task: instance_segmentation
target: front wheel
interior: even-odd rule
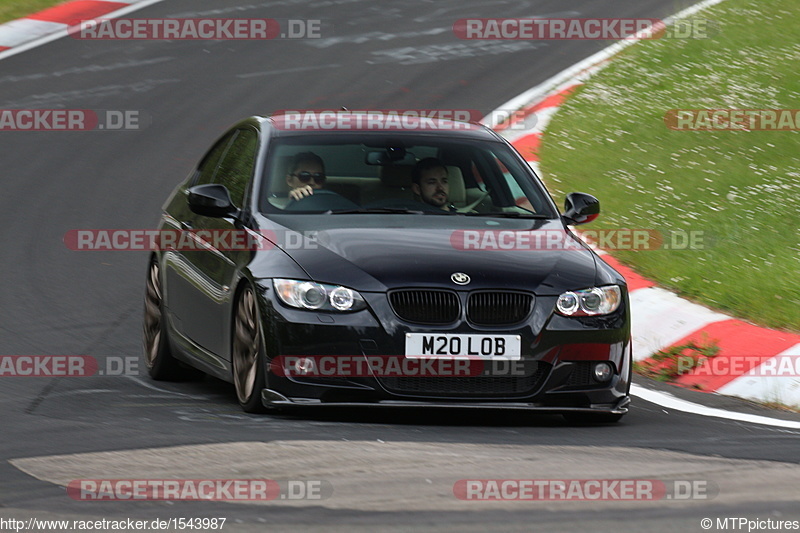
[[[265,358],[263,336],[261,332],[260,316],[254,291],[250,285],[246,285],[240,293],[236,305],[233,323],[232,358],[232,366],[233,380],[238,400],[244,411],[250,413],[262,413],[266,411],[261,399],[261,392],[265,387],[266,382],[264,373],[263,362]]]

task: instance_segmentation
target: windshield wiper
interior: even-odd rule
[[[552,218],[544,214],[530,213],[508,212],[491,212],[489,213],[465,213],[466,216],[492,217],[505,218],[519,218],[542,219],[547,219]]]
[[[406,208],[373,207],[375,208],[340,209],[327,211],[328,214],[354,214],[377,213],[402,214],[423,214],[423,210],[413,210]]]

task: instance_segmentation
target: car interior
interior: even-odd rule
[[[427,157],[436,157],[446,164],[449,188],[449,204],[459,213],[519,212],[523,213],[542,212],[541,199],[537,210],[530,200],[531,194],[525,194],[515,178],[495,156],[483,154],[476,154],[474,148],[446,146],[413,146],[399,150],[356,144],[326,144],[310,145],[284,144],[274,148],[265,169],[264,203],[268,211],[295,212],[312,212],[355,209],[401,209],[429,211],[439,209],[421,202],[412,189],[412,170],[416,162]],[[321,157],[325,164],[326,180],[323,188],[315,191],[314,195],[297,201],[290,198],[286,178],[295,155],[302,152],[311,152]]]

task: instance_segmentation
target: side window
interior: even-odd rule
[[[223,138],[215,145],[209,151],[201,162],[198,169],[198,175],[193,185],[202,185],[212,183],[219,163],[237,132],[231,132]]]
[[[223,185],[229,190],[233,204],[237,207],[241,207],[243,203],[246,189],[253,174],[258,143],[257,132],[250,130],[239,130],[223,157],[219,165],[213,182]]]

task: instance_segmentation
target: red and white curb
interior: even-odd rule
[[[714,370],[700,368],[679,378],[676,382],[682,386],[761,401],[778,402],[788,405],[800,406],[800,335],[756,326],[685,300],[647,280],[606,253],[598,250],[603,259],[626,278],[630,290],[634,355],[635,360],[644,360],[660,350],[694,341],[700,344],[715,343],[721,351],[714,358]],[[511,123],[490,125],[513,144],[540,176],[537,151],[543,134],[550,120],[570,93],[603,67],[621,50],[639,40],[635,38],[621,41],[569,68],[543,83],[505,103],[492,116],[504,116],[499,110],[521,110],[522,117]],[[724,0],[706,0],[663,21],[668,24],[719,3]],[[637,388],[635,394],[641,397],[647,389]],[[707,414],[707,410],[699,409],[692,412]],[[671,405],[688,404],[675,401]]]
[[[33,14],[23,18],[0,24],[0,60],[67,35],[69,25],[78,21],[95,19],[100,17],[107,18],[117,17],[161,1],[157,0],[74,0]]]

